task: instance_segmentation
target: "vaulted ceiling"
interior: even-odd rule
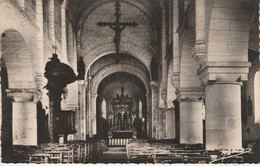
[[[109,27],[98,27],[97,25],[98,21],[115,22],[115,0],[67,0],[67,10],[71,17],[75,29],[76,29],[78,45],[78,56],[83,56],[86,66],[91,66],[96,61],[102,57],[115,52],[114,40],[115,32]],[[160,20],[161,15],[160,0],[119,0],[120,4],[120,22],[137,22],[138,26],[134,28],[132,27],[126,27],[121,33],[120,53],[125,53],[140,60],[150,71],[152,58],[159,56],[159,50]]]
[[[139,25],[135,27],[126,27],[121,31],[120,36],[119,58],[120,60],[119,65],[116,66],[114,59],[116,51],[114,40],[115,38],[115,30],[109,26],[100,27],[96,24],[101,21],[115,23],[116,19],[115,13],[116,9],[115,8],[116,0],[67,0],[67,11],[70,16],[72,22],[75,30],[77,41],[77,55],[83,57],[87,69],[87,73],[91,75],[94,84],[101,84],[99,85],[93,85],[93,87],[99,86],[98,92],[94,92],[109,98],[110,98],[120,91],[121,85],[124,84],[127,92],[137,99],[144,98],[144,96],[140,96],[140,94],[144,95],[148,92],[149,82],[152,76],[152,72],[156,66],[152,66],[160,55],[160,40],[161,18],[161,11],[160,0],[119,0],[120,4],[120,22],[135,22]],[[136,81],[132,82],[134,77]],[[109,72],[109,75],[104,74]]]
[[[71,13],[74,20],[75,25],[77,25],[83,14],[83,13],[93,6],[100,5],[104,3],[113,2],[115,2],[115,0],[68,0],[67,3],[67,8]],[[158,18],[158,8],[160,4],[160,0],[120,0],[120,2],[135,4],[137,6],[145,12],[146,12],[146,16],[147,15],[154,19],[154,22],[156,22],[156,19],[160,19]]]

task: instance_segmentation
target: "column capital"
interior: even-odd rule
[[[161,97],[165,102],[167,99],[167,89],[165,88],[161,90]]]
[[[169,109],[173,109],[174,107],[173,101],[168,101],[170,100],[166,101],[167,107]]]
[[[83,80],[78,80],[78,84],[81,86],[88,85],[86,84],[88,83]]]
[[[204,84],[208,84],[208,82],[216,81],[221,82],[231,82],[246,81],[248,78],[249,69],[251,65],[251,63],[249,62],[234,62],[218,61],[220,62],[212,61],[208,61],[198,70],[198,74],[200,79],[203,83]]]
[[[14,102],[36,102],[34,103],[38,102],[41,98],[42,94],[40,90],[34,89],[8,89],[6,90],[7,94],[7,97],[12,98]]]
[[[174,88],[177,89],[180,87],[180,73],[178,72],[175,73],[174,72],[171,78],[171,82]]]
[[[221,81],[218,81],[214,82],[208,82],[208,84],[205,84],[205,88],[206,86],[215,85],[220,85],[227,84],[228,85],[233,84],[242,86],[243,85],[242,82],[232,81],[225,81],[227,82]]]
[[[199,101],[203,99],[205,94],[204,89],[204,87],[191,87],[189,88],[179,88],[176,92],[178,101]]]
[[[205,41],[197,41],[195,45],[192,50],[192,57],[195,59],[199,66],[198,70],[199,70],[201,66],[205,63],[206,53],[206,45]]]
[[[147,99],[148,99],[149,96],[150,98],[151,93],[149,92],[145,94]]]
[[[91,93],[91,97],[94,99],[96,99],[98,95],[97,93]]]
[[[160,5],[162,9],[165,9],[166,7],[166,0],[160,0]]]
[[[156,81],[151,81],[150,84],[151,87],[154,88],[158,87],[158,82]]]
[[[61,2],[61,7],[64,8],[66,8],[67,2],[67,0],[63,0],[62,4]]]

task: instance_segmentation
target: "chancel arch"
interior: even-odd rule
[[[113,39],[112,37],[108,39],[102,39],[96,40],[93,44],[92,48],[90,50],[86,50],[89,48],[81,49],[80,51],[83,56],[87,66],[91,66],[91,62],[95,62],[97,60],[110,53],[115,53],[114,43],[113,42],[112,43]],[[135,40],[131,39],[130,38],[127,42],[123,41],[121,42],[120,53],[126,54],[130,54],[141,61],[148,68],[150,68],[150,64],[152,59],[152,56],[155,54],[154,51],[147,46],[142,44]],[[102,41],[102,44],[98,44],[101,43]]]
[[[91,83],[93,86],[94,87],[90,90],[94,93],[97,93],[97,90],[100,83],[103,79],[104,78],[109,75],[116,72],[124,72],[135,75],[144,83],[147,93],[150,93],[149,84],[149,76],[143,71],[138,68],[137,67],[125,64],[113,64],[115,65],[111,65],[104,68],[100,71],[98,73],[92,80]]]
[[[140,123],[142,119],[146,121],[147,119],[147,114],[146,95],[146,90],[141,80],[137,77],[135,75],[123,72],[116,72],[109,75],[103,79],[99,85],[98,91],[97,104],[97,135],[104,138],[104,136],[117,137],[122,136],[120,137],[124,138],[131,135],[123,135],[126,134],[132,134],[132,137],[144,137],[146,130],[144,125],[142,129],[141,123]],[[101,98],[106,101],[106,108],[107,112],[106,117],[102,117],[102,100],[98,100]],[[139,107],[139,103],[141,100],[144,104]],[[114,135],[117,134],[117,136]]]
[[[133,75],[139,79],[142,83],[143,85],[143,89],[145,89],[144,95],[150,94],[149,80],[149,76],[147,72],[143,71],[146,68],[140,69],[143,67],[139,66],[135,67],[135,66],[128,64],[123,63],[117,64],[116,64],[112,61],[110,61],[114,63],[103,67],[98,65],[100,68],[100,70],[95,70],[95,66],[94,64],[93,67],[94,69],[91,69],[91,73],[95,73],[95,77],[91,78],[90,86],[85,87],[87,90],[86,91],[86,95],[90,104],[89,108],[91,108],[89,113],[91,116],[92,121],[88,121],[87,123],[93,123],[88,126],[92,126],[88,129],[87,133],[91,131],[89,130],[93,130],[93,133],[96,133],[97,129],[96,130],[97,125],[96,116],[97,105],[96,103],[99,97],[98,93],[98,89],[103,79],[110,75],[114,73],[122,72]],[[150,97],[149,95],[146,97]],[[138,65],[137,62],[136,65]],[[91,88],[89,89],[86,88]]]

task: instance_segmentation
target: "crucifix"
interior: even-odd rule
[[[136,22],[120,22],[119,19],[121,15],[120,12],[120,5],[119,0],[117,0],[115,6],[116,11],[114,15],[116,16],[116,22],[101,22],[101,21],[97,23],[98,26],[103,27],[108,26],[113,30],[115,31],[115,36],[113,41],[115,45],[116,49],[116,56],[115,60],[118,65],[119,61],[119,49],[121,38],[121,34],[122,30],[124,30],[127,26],[132,27],[134,27],[138,25]]]

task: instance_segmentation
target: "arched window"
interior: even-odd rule
[[[102,104],[101,108],[102,106],[102,117],[105,119],[107,119],[106,115],[107,113],[106,105],[106,101],[107,100],[103,99]]]
[[[260,72],[258,72],[260,71],[256,72],[254,80],[254,100],[255,110],[254,108],[255,116],[255,123],[260,123]]]

